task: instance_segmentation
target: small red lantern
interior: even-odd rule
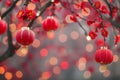
[[[107,49],[107,47],[101,47],[103,48],[99,49],[96,51],[94,56],[96,61],[97,62],[103,65],[109,64],[112,63],[113,59],[113,54],[111,50]]]
[[[45,31],[57,30],[56,29],[58,28],[58,24],[57,19],[52,16],[51,17],[47,17],[44,21],[43,19],[42,26]]]
[[[21,44],[25,46],[30,45],[32,43],[33,43],[35,36],[34,32],[27,27],[23,27],[23,28],[20,29],[22,30],[18,30],[16,34],[16,41]]]
[[[0,20],[0,35],[5,33],[7,30],[7,24],[4,20]]]

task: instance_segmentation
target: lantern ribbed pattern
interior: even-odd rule
[[[17,31],[16,36],[16,41],[21,44],[26,46],[32,44],[34,40],[35,36],[34,32],[27,27],[23,27],[22,29]]]
[[[52,16],[47,17],[44,21],[43,19],[42,26],[43,30],[46,31],[56,30],[58,28],[58,24],[57,19],[56,19]]]
[[[104,65],[112,63],[113,59],[113,54],[111,50],[104,48],[102,49],[100,49],[96,50],[94,57],[95,57],[96,62],[100,63],[101,64],[106,64]]]

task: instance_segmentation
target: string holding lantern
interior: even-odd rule
[[[7,30],[8,26],[6,22],[4,20],[0,20],[0,35],[4,34]]]
[[[35,38],[35,35],[33,31],[28,28],[30,27],[22,27],[21,29],[17,31],[16,36],[16,41],[20,44],[24,46],[28,46],[28,45],[32,44]]]
[[[47,18],[43,20],[42,25],[43,30],[46,31],[52,31],[57,30],[58,26],[58,22],[56,18],[52,16],[51,16],[47,17]]]

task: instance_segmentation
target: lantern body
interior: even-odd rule
[[[30,45],[32,43],[33,43],[35,36],[34,32],[27,27],[23,27],[22,29],[17,31],[16,36],[16,41],[21,44],[25,46]]]
[[[59,0],[54,0],[54,3],[59,3],[61,1]]]
[[[105,48],[101,49],[100,49],[96,51],[94,56],[96,61],[97,62],[101,64],[106,64],[104,65],[109,64],[113,61],[113,54],[111,50],[107,49],[103,49]]]
[[[0,20],[0,35],[5,33],[7,30],[7,24],[4,20]]]
[[[55,30],[58,28],[58,23],[56,19],[52,16],[51,17],[47,17],[44,21],[43,19],[42,26],[44,30],[44,31],[48,31]]]

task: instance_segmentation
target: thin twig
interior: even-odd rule
[[[73,14],[75,14],[75,12],[71,9],[70,4],[68,0],[67,1],[69,7],[68,8],[64,7],[64,6],[61,0],[60,1],[61,5],[68,10]],[[78,20],[77,18],[77,22],[78,24],[82,29],[85,33],[86,36],[87,34],[87,32],[82,25]],[[80,16],[78,16],[79,18],[85,21],[87,20],[85,19]]]
[[[1,18],[3,18],[13,10],[13,9],[16,5],[16,3],[20,0],[15,0],[11,6],[7,11],[2,14]]]

